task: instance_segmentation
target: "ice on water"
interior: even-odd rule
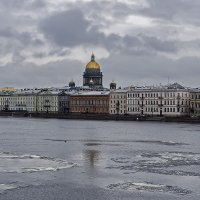
[[[136,190],[141,191],[158,192],[165,192],[177,194],[182,195],[186,195],[192,193],[190,192],[192,191],[175,186],[164,185],[151,183],[147,182],[122,182],[124,183],[120,183],[112,184],[108,185],[107,188],[113,190],[123,190],[132,191]]]
[[[17,188],[17,185],[13,184],[0,184],[0,193],[2,193],[6,190],[9,190]]]
[[[1,162],[0,169],[0,173],[4,172],[11,173],[25,173],[29,172],[48,171],[56,171],[62,169],[70,168],[76,166],[76,164],[72,163],[69,162],[65,160],[61,160],[45,157],[44,157],[37,155],[16,155],[8,153],[0,153],[0,164]]]
[[[127,171],[130,173],[141,172],[154,173],[167,175],[186,176],[199,176],[200,178],[200,174],[199,172],[191,171],[183,171],[183,167],[192,166],[200,166],[200,154],[198,153],[186,152],[154,152],[148,151],[150,152],[140,152],[135,155],[132,157],[117,157],[110,159],[112,160],[114,164],[107,167],[109,169],[118,169],[122,170],[126,175]]]

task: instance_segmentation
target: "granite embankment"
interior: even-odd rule
[[[129,121],[151,121],[170,122],[179,122],[196,123],[200,123],[200,118],[182,117],[173,117],[147,116],[127,115],[128,114],[122,115],[115,115],[103,114],[83,113],[37,113],[17,112],[0,112],[0,116],[3,117],[24,117],[43,118],[48,118],[67,119],[73,119],[92,120],[102,120]]]

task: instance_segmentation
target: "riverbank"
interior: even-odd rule
[[[9,117],[24,117],[43,118],[47,118],[66,119],[71,119],[76,120],[74,119],[91,120],[103,120],[122,121],[151,121],[170,122],[177,122],[196,123],[200,123],[200,118],[182,117],[170,117],[150,116],[146,116],[126,115],[115,115],[103,114],[83,113],[36,113],[18,112],[0,112],[0,116]]]

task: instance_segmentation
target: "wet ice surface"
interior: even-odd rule
[[[9,190],[17,188],[18,186],[12,183],[13,184],[0,184],[0,193],[4,192],[5,190]]]
[[[166,192],[173,193],[177,194],[182,195],[190,194],[192,192],[189,190],[180,188],[176,186],[161,185],[150,183],[140,183],[128,182],[124,182],[126,183],[110,184],[108,187],[108,189],[117,190],[117,189],[131,191],[137,190],[142,191],[159,192]]]
[[[110,159],[116,164],[108,167],[106,168],[113,169],[121,169],[124,173],[128,173],[124,171],[129,171],[129,173],[134,173],[138,172],[139,171],[151,173],[155,173],[168,175],[187,176],[199,176],[200,178],[200,172],[182,171],[181,168],[184,166],[200,166],[200,154],[196,153],[186,152],[158,152],[160,153],[154,152],[139,152],[141,153],[136,153],[132,158],[128,157],[118,157]],[[174,167],[182,167],[179,169],[181,170],[175,170],[171,169]]]
[[[15,173],[13,172],[20,173],[32,172],[47,171],[55,171],[63,169],[65,169],[76,166],[76,164],[74,163],[70,163],[64,160],[60,160],[47,157],[43,157],[38,155],[12,155],[14,154],[0,152],[0,173],[4,172],[11,173]]]
[[[66,160],[56,159],[53,158],[36,155],[19,155],[13,154],[6,152],[0,152],[0,174],[7,173],[18,173],[16,174],[24,173],[28,173],[28,174],[32,173],[49,171],[56,171],[70,168],[78,166],[76,165],[78,164],[67,162]],[[33,183],[31,179],[27,182],[21,182],[17,181],[13,183],[11,182],[4,183],[0,183],[0,193],[2,193],[6,191],[18,188],[22,188],[26,187],[30,185],[38,185],[37,183]]]
[[[199,146],[200,142],[200,125],[180,124],[173,123],[123,122],[82,121],[47,119],[30,119],[0,118],[0,199],[6,199],[6,195],[11,194],[16,188],[23,192],[27,186],[29,192],[35,186],[48,187],[49,183],[56,186],[61,187],[66,184],[75,185],[90,192],[91,186],[96,187],[99,192],[105,191],[112,195],[107,199],[116,199],[116,195],[112,197],[113,194],[124,194],[124,192],[131,196],[125,199],[132,199],[134,195],[139,195],[143,199],[194,199],[200,199],[199,187],[200,185],[200,150]],[[85,199],[90,199],[88,195]]]

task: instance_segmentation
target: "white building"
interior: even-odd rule
[[[3,111],[11,111],[15,112],[19,111],[26,112],[55,112],[62,111],[63,113],[63,109],[69,110],[69,96],[68,94],[64,94],[58,90],[42,89],[43,90],[37,89],[23,89],[19,90],[15,91],[17,92],[9,93],[1,92],[0,95],[0,110]]]
[[[126,114],[127,112],[127,90],[119,89],[118,90],[114,90],[110,92],[109,105],[109,114]]]
[[[52,91],[48,90],[44,90],[38,93],[36,99],[37,97],[36,102],[36,112],[58,112],[59,108],[58,101],[58,96],[60,92],[61,91]]]
[[[21,89],[23,90],[18,90],[14,92],[8,93],[2,92],[4,93],[0,93],[0,110],[3,111],[22,111],[35,112],[36,110],[36,97],[37,93],[41,90],[33,89]]]
[[[35,112],[36,110],[36,98],[39,91],[40,93],[40,90],[34,89],[23,89],[15,92],[11,95],[9,102],[9,110],[12,111],[20,111]]]
[[[176,83],[168,86],[152,87],[132,87],[127,93],[127,114],[138,115],[162,116],[180,116],[189,115],[190,109],[190,90],[185,88],[180,85]]]
[[[3,92],[0,92],[0,111],[8,111],[9,109],[10,100],[11,98],[11,94]]]

